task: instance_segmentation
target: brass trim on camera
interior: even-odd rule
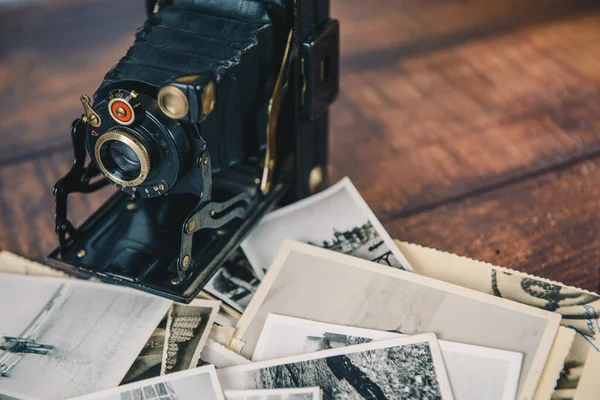
[[[98,166],[102,172],[107,178],[116,183],[123,186],[137,186],[144,182],[148,175],[151,167],[150,162],[150,156],[148,151],[144,145],[136,138],[132,135],[126,132],[118,130],[114,130],[106,133],[99,137],[95,146],[95,156]],[[140,171],[138,175],[135,179],[126,181],[119,178],[108,171],[101,158],[100,152],[103,145],[109,141],[118,141],[126,145],[134,151],[140,162]]]
[[[80,95],[80,100],[84,109],[85,116],[83,118],[83,123],[89,123],[92,127],[98,127],[102,124],[102,120],[98,114],[91,105],[91,100],[89,96],[85,94]]]
[[[172,119],[182,119],[189,113],[189,102],[182,90],[174,86],[169,85],[160,89],[157,98],[159,107],[166,116]]]
[[[213,111],[215,107],[216,97],[216,90],[215,83],[211,80],[204,88],[202,96],[202,110],[204,115],[207,116]]]
[[[280,111],[288,89],[289,77],[292,61],[293,31],[290,31],[282,63],[275,86],[268,108],[268,120],[266,130],[266,138],[267,144],[260,187],[261,192],[265,195],[269,193],[275,170],[276,162],[276,148],[277,140],[276,136]]]

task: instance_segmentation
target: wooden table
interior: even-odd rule
[[[467,1],[399,0],[332,0],[332,14],[342,21],[342,89],[331,115],[330,161],[332,181],[348,174],[393,237],[502,265],[593,290],[600,290],[600,12],[592,1],[542,0]],[[68,128],[72,119],[80,114],[79,93],[93,93],[106,72],[131,44],[134,31],[144,20],[142,2],[110,0],[55,0],[0,8],[0,247],[39,261],[56,245],[53,229],[53,199],[50,191],[55,181],[67,171],[72,161]],[[102,202],[107,192],[94,196],[75,196],[70,208],[79,222]]]

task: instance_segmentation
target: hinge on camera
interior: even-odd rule
[[[303,87],[302,92],[302,112],[305,117],[313,121],[326,111],[335,99],[339,89],[339,24],[337,20],[330,19],[317,29],[317,37],[309,43],[303,43],[301,52],[302,62]]]

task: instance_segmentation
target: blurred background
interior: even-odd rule
[[[330,151],[331,182],[348,175],[393,237],[533,273],[598,291],[600,280],[600,93],[600,9],[597,1],[537,0],[331,0],[332,16],[341,20],[341,92],[331,114]],[[145,18],[143,0],[0,0],[0,248],[41,261],[54,246],[52,185],[73,163],[68,126],[82,112],[79,94],[93,93],[110,67],[124,54]],[[77,222],[100,205],[107,192],[95,197],[77,196],[70,206]]]

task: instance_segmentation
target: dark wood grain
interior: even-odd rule
[[[366,3],[361,0],[331,0],[332,14],[342,22],[342,33],[341,42],[344,68],[351,69],[387,65],[411,53],[448,46],[528,23],[543,21],[557,17],[561,17],[598,5],[596,1],[586,0],[575,2],[564,0],[532,0],[528,1],[512,0],[493,1],[479,0],[379,0]]]
[[[540,0],[491,2],[483,0],[383,0],[368,3],[358,0],[332,0],[332,14],[342,22],[342,89],[331,115],[331,173],[333,181],[348,174],[392,234],[400,238],[593,289],[598,289],[598,231],[600,226],[598,194],[600,143],[600,14],[593,1]],[[142,1],[126,2],[114,0],[53,0],[0,10],[0,247],[40,261],[54,246],[52,184],[70,168],[71,155],[68,126],[81,112],[78,95],[93,92],[108,69],[122,56],[144,18]],[[70,203],[74,221],[80,222],[109,195],[109,188],[96,196],[75,196]]]
[[[593,14],[523,29],[404,59],[391,66],[346,72],[342,78],[342,91],[332,115],[331,155],[333,179],[349,175],[377,213],[385,219],[404,213],[417,211],[469,193],[536,173],[570,159],[596,155],[600,149],[598,88],[600,84],[600,47],[593,45],[592,35],[600,33],[600,14]]]
[[[594,291],[600,291],[600,223],[599,217],[600,203],[600,159],[583,161],[521,182],[415,215],[390,221],[384,224],[393,237],[507,267],[512,268]]]
[[[3,136],[3,143],[0,147],[0,163],[22,158],[33,152],[62,148],[68,145],[67,129],[74,117],[82,112],[78,98],[81,93],[93,93],[110,67],[121,57],[132,42],[135,31],[145,21],[143,1],[95,0],[51,0],[18,7],[0,8],[0,121],[0,130]],[[361,68],[361,61],[375,62],[379,65],[401,56],[406,49],[417,50],[435,43],[454,43],[492,30],[517,25],[523,21],[536,20],[587,8],[591,0],[574,3],[566,0],[535,0],[525,3],[515,0],[492,2],[481,0],[460,1],[413,0],[400,4],[395,0],[380,0],[365,7],[364,2],[356,0],[332,0],[332,13],[343,22],[342,37],[343,64],[345,68]]]

